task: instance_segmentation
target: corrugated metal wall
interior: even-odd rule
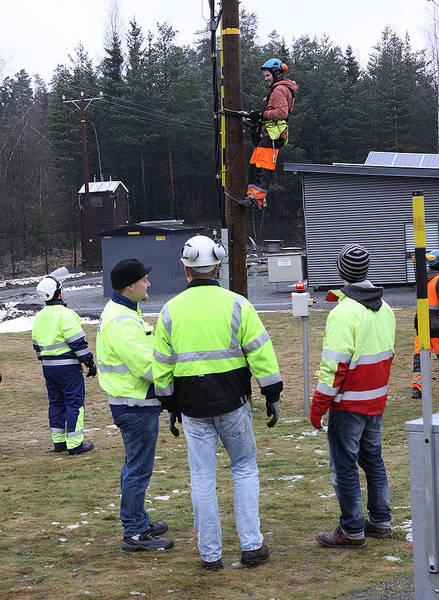
[[[426,221],[439,222],[439,180],[430,178],[388,177],[330,174],[306,173],[302,176],[305,208],[305,227],[309,286],[340,286],[341,282],[337,272],[336,259],[338,252],[345,244],[355,242],[362,244],[371,252],[371,264],[368,276],[374,284],[405,284],[407,280],[405,224],[413,222],[412,211],[412,191],[423,190],[425,198]]]

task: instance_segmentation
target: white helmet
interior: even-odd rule
[[[52,300],[57,290],[60,289],[63,282],[69,275],[69,271],[64,267],[55,270],[41,280],[37,286],[36,290],[38,295],[40,299],[46,302]]]
[[[226,250],[222,244],[214,242],[211,238],[202,235],[198,235],[189,239],[182,248],[181,261],[185,266],[192,268],[199,272],[209,272],[213,267],[221,262],[227,255]]]

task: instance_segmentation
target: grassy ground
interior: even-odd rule
[[[0,450],[2,465],[0,480],[0,599],[71,599],[120,600],[138,596],[152,600],[168,598],[205,600],[269,599],[335,599],[382,581],[410,577],[412,570],[412,549],[404,527],[410,516],[408,448],[404,422],[422,415],[421,403],[410,400],[410,387],[413,333],[413,308],[396,310],[397,326],[396,358],[393,364],[389,398],[383,430],[384,456],[390,481],[395,532],[394,540],[370,540],[365,550],[323,549],[314,540],[315,532],[334,529],[338,521],[338,507],[331,484],[325,433],[315,432],[303,414],[303,398],[300,319],[294,319],[287,313],[262,315],[276,348],[285,383],[281,420],[272,431],[266,427],[265,405],[255,390],[253,408],[261,486],[260,510],[263,533],[273,555],[268,563],[254,570],[239,567],[240,550],[233,519],[233,497],[228,457],[223,447],[218,447],[218,489],[223,529],[224,571],[209,574],[201,570],[193,523],[184,435],[174,440],[167,428],[166,416],[162,414],[155,469],[146,501],[153,520],[166,519],[176,546],[165,552],[122,553],[119,517],[119,475],[124,450],[118,430],[113,427],[110,411],[96,380],[87,381],[86,436],[95,443],[96,451],[76,458],[52,453],[47,418],[47,397],[40,368],[33,355],[29,333],[1,334],[0,363],[4,378],[1,385]],[[313,312],[310,319],[310,373],[318,368],[326,312]],[[90,325],[85,329],[93,347],[96,329]],[[437,389],[433,386],[433,404],[439,409]]]

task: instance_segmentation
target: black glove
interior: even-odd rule
[[[95,377],[97,373],[97,369],[93,359],[85,363],[84,363],[87,369],[86,377]]]
[[[248,112],[249,116],[248,118],[253,122],[257,122],[261,120],[262,118],[263,112],[259,110],[252,110]]]
[[[178,409],[174,412],[169,412],[168,416],[169,428],[171,432],[175,437],[179,437],[179,429],[175,426],[176,420],[180,423],[182,422],[181,413]]]
[[[0,372],[0,383],[2,380],[2,375]]]
[[[267,423],[267,427],[272,428],[277,422],[279,418],[280,412],[280,407],[279,396],[275,397],[268,399],[266,399],[266,404],[267,416],[273,418]]]
[[[172,395],[158,397],[163,410],[168,410],[169,413],[174,412],[178,412],[178,408],[176,399],[175,398],[174,394],[170,394]]]

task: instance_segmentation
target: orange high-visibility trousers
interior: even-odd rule
[[[417,335],[415,339],[415,352],[413,360],[412,388],[415,388],[422,392],[422,383],[420,361],[420,357],[419,336]],[[439,359],[439,337],[430,338],[430,353],[434,350],[438,359]]]

